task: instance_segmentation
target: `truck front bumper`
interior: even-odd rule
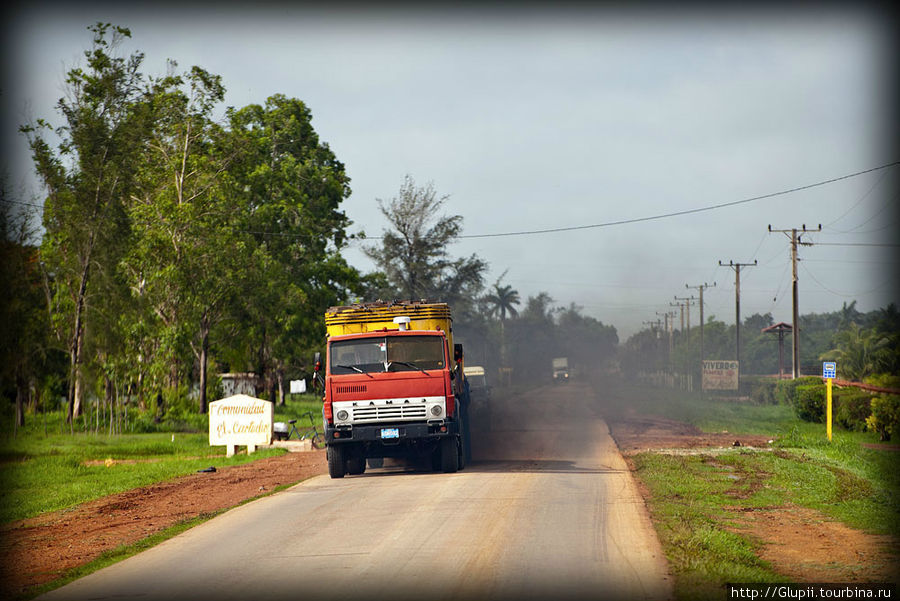
[[[366,424],[356,425],[348,429],[338,429],[326,424],[325,438],[327,444],[364,443],[380,443],[386,446],[391,446],[407,444],[413,441],[431,440],[436,441],[445,437],[459,434],[458,422],[454,420],[431,424],[420,422],[377,424]],[[385,438],[385,431],[396,430],[397,437]],[[445,431],[440,430],[443,426]]]

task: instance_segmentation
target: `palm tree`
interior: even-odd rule
[[[501,346],[500,350],[501,364],[505,366],[507,357],[505,339],[505,323],[507,316],[516,317],[518,312],[515,306],[520,304],[519,294],[517,290],[512,289],[511,285],[500,286],[500,282],[507,272],[504,272],[493,285],[493,293],[486,295],[484,298],[490,308],[489,315],[494,316],[499,316],[501,328]]]
[[[495,316],[499,316],[501,322],[505,322],[507,315],[515,317],[519,314],[514,305],[519,305],[520,301],[519,294],[517,290],[512,289],[511,285],[500,286],[499,279],[494,285],[494,292],[484,298],[491,307],[490,315]]]
[[[824,360],[838,360],[840,370],[849,380],[861,380],[865,377],[874,373],[880,368],[884,355],[884,351],[888,346],[888,339],[875,329],[861,329],[855,322],[851,322],[848,328],[842,330],[835,335],[836,348],[823,353],[820,358]]]

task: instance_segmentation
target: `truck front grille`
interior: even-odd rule
[[[388,405],[374,406],[354,407],[352,411],[353,421],[357,422],[372,421],[383,421],[414,420],[425,419],[427,414],[425,405],[421,403],[417,404],[403,405]]]
[[[425,421],[446,418],[446,398],[442,396],[408,397],[343,401],[335,401],[331,404],[336,425],[373,424],[399,422]]]

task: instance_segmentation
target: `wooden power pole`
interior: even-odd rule
[[[700,325],[700,352],[701,370],[704,357],[704,340],[703,336],[704,320],[704,302],[703,300],[704,290],[709,287],[716,287],[716,281],[711,285],[705,283],[700,285],[694,286],[685,285],[686,288],[695,289],[699,290]]]
[[[798,288],[798,272],[797,268],[798,256],[798,245],[804,244],[801,240],[802,235],[809,232],[816,232],[821,231],[822,227],[820,223],[817,229],[808,229],[804,223],[801,230],[797,228],[787,229],[773,229],[771,225],[768,226],[768,232],[780,232],[788,235],[791,243],[792,277],[792,371],[794,379],[798,378],[800,374],[799,341],[799,311]]]
[[[754,260],[753,263],[736,263],[729,261],[727,265],[720,260],[718,265],[731,267],[735,272],[735,290],[736,322],[736,360],[738,363],[738,377],[740,377],[741,355],[740,333],[741,329],[740,304],[740,273],[742,267],[757,266],[757,260]]]

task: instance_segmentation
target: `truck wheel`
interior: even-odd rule
[[[326,448],[326,453],[329,470],[329,474],[331,478],[342,478],[345,474],[345,465],[344,454],[342,445],[328,445]]]
[[[346,460],[347,466],[347,473],[351,475],[359,475],[364,473],[366,468],[366,459],[361,449],[354,449]]]
[[[441,446],[439,445],[430,453],[431,465],[433,471],[441,471]]]
[[[455,473],[459,468],[459,449],[456,436],[447,436],[441,440],[440,447],[441,468],[444,473]]]

